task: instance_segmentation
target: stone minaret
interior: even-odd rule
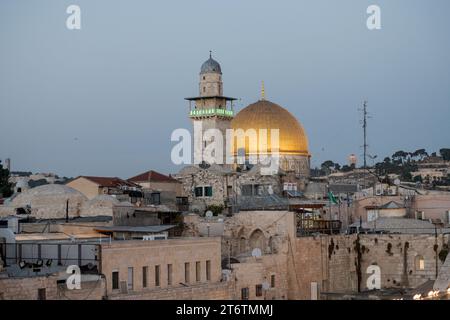
[[[231,121],[234,116],[233,101],[237,99],[223,96],[223,90],[222,73],[220,64],[212,58],[211,52],[209,59],[202,64],[200,73],[199,90],[199,97],[185,98],[190,102],[189,109],[189,117],[192,119],[194,128],[194,155],[202,154],[203,150],[209,145],[209,141],[198,141],[202,137],[196,136],[196,128],[202,127],[203,134],[209,129],[219,129],[223,138],[223,148],[221,164],[225,164],[226,150],[226,129],[231,128]]]

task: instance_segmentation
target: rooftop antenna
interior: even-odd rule
[[[362,111],[363,117],[363,118],[360,122],[362,123],[363,133],[363,169],[367,171],[367,149],[369,146],[367,143],[367,118],[371,118],[368,114],[367,109],[367,105],[368,103],[366,99],[363,103],[363,108],[358,110]],[[364,185],[365,183],[365,177],[364,179]]]
[[[367,167],[367,146],[368,148],[367,139],[367,120],[368,116],[367,109],[367,101],[364,101],[362,110],[361,108],[360,110],[362,111],[363,115],[362,123],[363,131],[363,168],[366,169]]]

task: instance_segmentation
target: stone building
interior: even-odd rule
[[[79,176],[65,185],[79,191],[83,194],[89,199],[93,199],[99,195],[121,195],[125,193],[138,192],[140,188],[140,186],[131,182],[121,179],[117,177],[107,177],[85,176]],[[133,198],[139,197],[139,195],[135,196],[131,195],[129,196]]]
[[[130,178],[126,180],[140,186],[144,189],[155,191],[164,192],[170,192],[179,198],[182,194],[181,190],[182,190],[180,182],[169,175],[169,176],[160,173],[153,170],[151,170]]]
[[[10,198],[8,202],[0,206],[0,216],[4,216],[17,215],[21,217],[28,217],[31,219],[71,219],[81,217],[108,216],[112,216],[113,207],[120,202],[110,195],[99,195],[90,199],[80,192],[66,185],[54,184],[48,184],[33,188],[17,194]]]
[[[281,199],[289,193],[293,196],[297,196],[305,189],[309,179],[310,157],[307,135],[298,120],[288,111],[279,105],[266,100],[264,88],[260,100],[248,106],[235,115],[233,104],[235,99],[223,96],[222,70],[220,64],[210,57],[201,67],[200,76],[199,97],[187,98],[190,102],[190,111],[189,116],[192,120],[194,129],[194,165],[185,168],[173,177],[182,182],[184,195],[188,197],[192,209],[202,211],[211,205],[224,206],[230,212],[235,211],[234,207],[239,207],[238,203],[246,204],[242,197],[258,196],[268,199],[269,203],[263,203],[264,199],[259,200],[260,204],[255,205],[261,208],[271,206],[280,207],[287,204]],[[202,134],[210,129],[221,134],[224,150],[217,150],[217,157],[220,161],[206,161],[203,155],[218,137],[211,138]],[[276,170],[267,173],[268,164],[262,160],[273,155],[278,152],[276,159]],[[275,142],[276,134],[270,130],[278,130],[279,139]],[[203,130],[199,136],[195,129],[200,126]],[[229,129],[234,130],[232,136],[226,135]]]

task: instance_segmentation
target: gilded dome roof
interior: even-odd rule
[[[266,100],[259,100],[258,102],[251,104],[239,112],[232,121],[231,125],[234,130],[243,129],[244,131],[248,129],[255,129],[258,135],[259,129],[267,129],[268,134],[267,141],[267,149],[270,153],[271,148],[270,129],[279,129],[279,151],[280,155],[297,155],[310,156],[308,146],[308,138],[302,126],[294,116],[288,111],[279,105]],[[237,151],[236,141],[235,140],[233,153],[236,155]],[[246,142],[246,155],[249,155],[249,146]]]

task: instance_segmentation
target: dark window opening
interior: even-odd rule
[[[160,286],[160,266],[158,265],[156,266],[155,267],[155,286]]]
[[[204,190],[205,196],[210,197],[212,197],[212,188],[211,186],[207,186],[206,188],[205,186],[205,192]]]
[[[118,271],[114,271],[113,273],[112,271],[112,289],[114,290],[119,289],[119,273]]]
[[[167,283],[169,286],[172,285],[172,264],[168,264],[167,267]]]
[[[208,260],[206,262],[206,280],[209,281],[211,280],[211,262],[212,261]]]
[[[203,187],[196,187],[195,190],[195,196],[198,197],[202,197],[203,195]]]
[[[257,297],[261,297],[263,294],[263,288],[261,284],[257,284],[259,285],[256,285],[255,290],[256,288],[256,295]]]
[[[199,261],[197,261],[196,264],[196,281],[199,282],[201,281],[201,273],[200,275],[201,270],[201,266]]]
[[[158,192],[156,193],[152,193],[151,196],[151,204],[155,205],[159,205],[161,204],[160,197],[160,193]]]
[[[147,279],[148,267],[144,266],[142,270],[142,284],[143,288],[146,288],[147,286]]]
[[[242,288],[241,291],[241,300],[249,300],[249,288]]]
[[[44,288],[39,288],[38,291],[38,300],[46,300],[46,289]]]
[[[185,263],[185,283],[189,283],[190,281],[190,263]]]

